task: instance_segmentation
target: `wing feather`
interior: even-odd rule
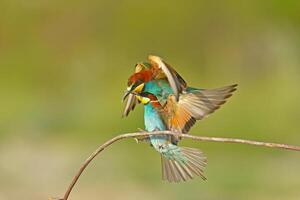
[[[163,112],[165,115],[165,119],[169,129],[178,132],[187,133],[194,124],[195,124],[196,120],[200,120],[212,113],[216,110],[220,108],[232,94],[236,89],[237,85],[232,85],[224,87],[215,89],[192,90],[192,91],[183,93],[180,97],[177,103],[176,98],[173,94],[169,96],[167,102],[163,108]]]
[[[160,57],[152,55],[149,55],[148,58],[149,61],[152,66],[158,73],[157,72],[157,77],[166,77],[170,85],[177,100],[179,99],[179,94],[184,90],[182,89],[186,88],[186,83],[182,77],[168,64],[161,59]]]

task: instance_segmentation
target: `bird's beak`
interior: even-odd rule
[[[127,88],[127,89],[124,94],[122,100],[124,102],[128,96],[132,91],[132,88],[134,87],[130,86],[128,87]]]
[[[131,92],[131,91],[126,90],[123,96],[122,101],[124,102],[128,96]]]
[[[123,102],[124,102],[130,93],[135,94],[140,93],[143,89],[145,85],[145,83],[142,83],[136,87],[133,87],[133,83],[131,86],[127,87],[127,91],[126,89],[124,96],[123,97]]]

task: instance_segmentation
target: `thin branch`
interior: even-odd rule
[[[101,152],[106,148],[115,142],[122,139],[129,138],[133,138],[142,139],[150,136],[151,135],[173,135],[175,134],[170,131],[157,131],[153,132],[139,132],[122,134],[115,137],[109,140],[97,148],[82,164],[80,168],[74,177],[72,181],[66,191],[63,198],[59,198],[59,200],[67,200],[71,192],[79,178],[83,172],[92,160]],[[230,138],[211,137],[201,136],[197,136],[185,134],[180,134],[178,135],[182,138],[188,138],[193,140],[204,141],[216,142],[233,143],[247,144],[250,145],[261,146],[273,148],[277,148],[295,151],[300,151],[300,146],[295,146],[291,145],[274,143],[264,142],[249,140]]]

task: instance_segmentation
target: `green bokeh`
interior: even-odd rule
[[[202,88],[212,88],[234,83],[239,83],[238,91],[222,109],[196,125],[190,132],[200,135],[234,137],[296,144],[300,144],[300,126],[298,121],[300,116],[300,36],[300,1],[236,1],[136,1],[81,1],[39,1],[1,0],[0,5],[0,190],[0,199],[46,199],[51,196],[61,196],[82,161],[102,142],[122,132],[131,132],[143,127],[142,107],[138,107],[128,118],[121,119],[122,107],[121,99],[128,77],[133,71],[135,63],[145,60],[148,54],[156,54],[162,57],[176,69],[187,81],[189,85]],[[209,162],[206,172],[209,181],[196,180],[182,184],[169,184],[160,181],[160,160],[158,154],[146,144],[135,144],[132,139],[114,145],[93,163],[82,176],[72,195],[72,199],[185,199],[228,200],[253,199],[264,200],[299,199],[300,193],[300,157],[299,153],[239,145],[183,141],[181,144],[200,148],[207,154]]]

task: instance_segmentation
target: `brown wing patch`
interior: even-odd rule
[[[232,94],[236,89],[237,84],[215,89],[196,90],[182,94],[181,94],[178,103],[176,100],[174,95],[170,95],[166,104],[164,107],[164,113],[167,113],[165,118],[167,119],[166,121],[170,130],[186,133],[190,130],[191,127],[195,124],[196,120],[200,120],[212,113],[216,110],[220,108]]]
[[[189,130],[193,125],[196,121],[194,117],[191,114],[186,106],[181,104],[180,101],[178,103],[174,95],[170,95],[168,98],[168,100],[164,108],[165,113],[167,113],[168,125],[169,129],[175,131],[185,133],[189,131]]]

